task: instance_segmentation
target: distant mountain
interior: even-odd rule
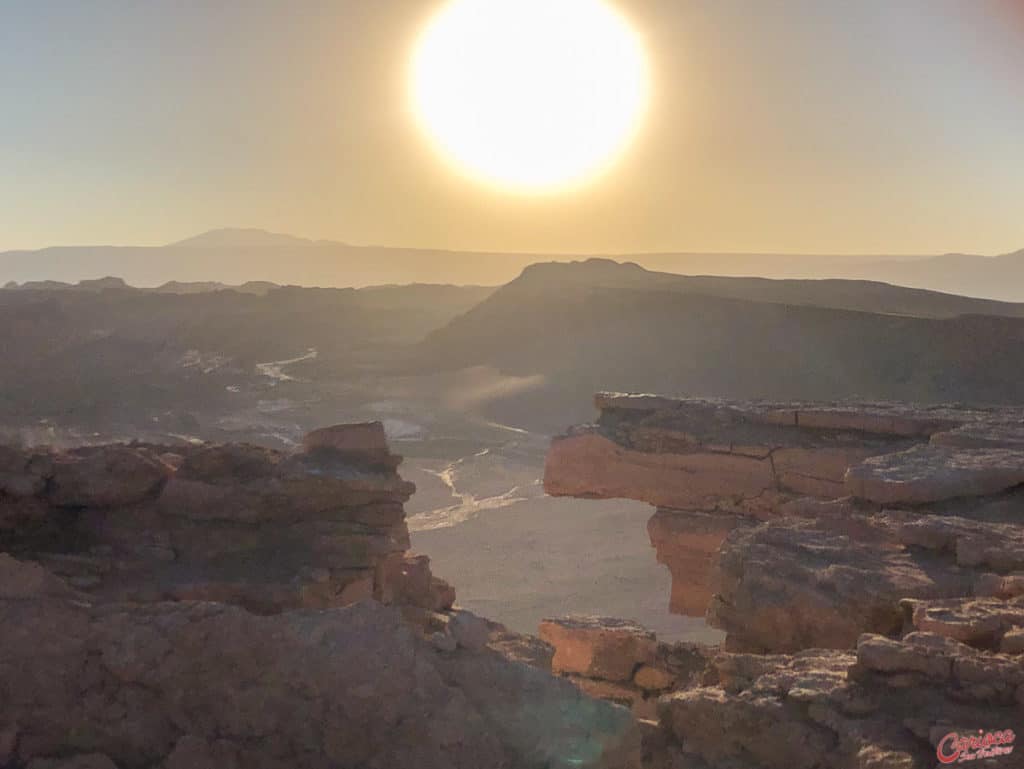
[[[303,360],[308,350],[317,350],[307,365],[308,376],[318,384],[305,394],[310,409],[326,399],[326,412],[391,356],[485,299],[492,288],[421,285],[356,290],[276,287],[261,294],[233,290],[157,292],[126,288],[108,279],[109,290],[84,290],[80,288],[0,290],[0,424],[33,424],[40,420],[104,430],[148,428],[171,413],[203,417],[204,424],[217,425],[225,415],[250,408],[258,418],[275,394],[272,369],[260,369],[266,362]]]
[[[238,286],[254,281],[285,285],[359,287],[380,284],[439,283],[470,285],[501,285],[514,279],[526,266],[539,261],[573,261],[578,255],[471,252],[353,245],[332,241],[318,241],[255,229],[218,229],[161,247],[83,246],[0,252],[0,282],[55,281],[70,283],[103,275],[119,275],[133,286],[159,286],[168,282],[220,284]],[[961,255],[929,256],[874,256],[685,253],[660,253],[614,256],[617,260],[634,262],[652,270],[688,275],[806,279],[859,279],[1007,301],[1024,301],[1024,251],[997,257]]]
[[[769,281],[731,278],[683,278],[601,260],[570,264],[538,264],[430,336],[420,345],[420,355],[444,371],[484,365],[537,383],[534,388],[491,401],[486,415],[505,423],[547,428],[590,417],[587,406],[573,403],[580,393],[608,389],[741,398],[834,400],[841,398],[1024,403],[1024,307],[857,281]]]
[[[182,241],[158,247],[75,246],[0,252],[0,283],[52,281],[68,284],[102,275],[120,275],[129,285],[144,287],[201,283],[239,286],[255,282],[272,284],[332,287],[361,287],[385,284],[425,284],[496,285],[510,280],[538,257],[530,255],[355,246],[333,241],[315,241],[259,230],[227,229],[211,231]]]
[[[214,291],[231,290],[236,292],[263,295],[274,289],[280,287],[276,284],[264,281],[249,281],[240,285],[232,285],[216,282],[190,282],[170,281],[150,290],[155,293],[176,294],[187,294],[206,293]]]
[[[1024,306],[858,280],[769,280],[758,278],[692,277],[649,271],[636,264],[594,259],[534,264],[501,288],[436,285],[380,286],[350,289],[178,283],[140,291],[115,278],[0,291],[0,423],[33,425],[44,419],[89,430],[149,429],[205,435],[275,419],[292,425],[339,419],[339,413],[386,414],[412,400],[420,405],[415,420],[437,420],[440,413],[551,432],[591,417],[582,393],[611,389],[744,398],[832,400],[842,398],[1024,403]],[[280,380],[282,363],[295,378]]]
[[[289,247],[314,245],[314,241],[285,234],[274,233],[254,228],[223,228],[208,231],[196,236],[171,244],[169,248],[240,248]]]
[[[848,268],[851,277],[862,276],[897,284],[963,294],[971,296],[981,296],[1010,301],[1021,301],[1024,297],[1024,249],[996,257],[984,257],[962,254],[949,254],[911,261],[879,261]]]
[[[566,290],[629,289],[678,293],[794,305],[814,306],[884,314],[939,318],[970,314],[1024,317],[1024,303],[1002,302],[892,285],[873,281],[837,279],[769,279],[753,277],[689,276],[647,270],[635,263],[622,263],[602,258],[593,258],[584,261],[536,263],[526,268],[517,278],[493,293],[484,304],[472,310],[469,316],[458,321],[471,328],[487,313],[495,312],[495,308],[512,309],[523,302],[542,297],[554,300]]]
[[[112,290],[145,293],[172,294],[197,294],[228,290],[240,293],[263,295],[280,286],[273,283],[261,281],[249,281],[240,285],[233,285],[212,281],[188,282],[170,281],[155,288],[141,288],[128,285],[124,279],[116,277],[105,277],[96,279],[83,279],[74,284],[56,281],[27,281],[21,284],[11,281],[2,286],[0,290],[39,291],[76,291],[95,292]]]

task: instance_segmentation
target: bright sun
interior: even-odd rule
[[[492,184],[522,192],[544,192],[584,182],[599,174],[616,159],[638,128],[649,95],[646,57],[640,40],[624,19],[603,0],[450,0],[428,23],[416,45],[411,62],[410,89],[418,121],[440,151],[463,170]]]

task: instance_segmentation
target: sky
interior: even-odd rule
[[[692,251],[871,254],[1004,253],[1024,246],[1024,0],[616,0],[645,43],[652,77],[649,111],[633,143],[604,174],[581,189],[527,196],[476,182],[452,170],[429,145],[413,117],[407,91],[407,64],[416,36],[441,3],[428,0],[217,0],[206,3],[106,0],[0,0],[0,250],[74,244],[160,245],[218,227],[253,227],[357,244],[548,253],[614,253]]]

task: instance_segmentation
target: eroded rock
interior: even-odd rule
[[[24,763],[56,756],[100,752],[122,766],[177,766],[302,767],[407,767],[556,766],[570,757],[585,766],[618,765],[636,752],[638,738],[627,712],[587,699],[572,685],[486,650],[441,658],[403,621],[398,611],[370,602],[328,611],[294,611],[260,617],[237,607],[214,603],[92,604],[64,596],[36,574],[39,566],[7,561],[4,573],[27,587],[14,598],[0,598],[0,692],[5,718],[18,723],[17,758]]]
[[[933,445],[920,445],[903,452],[868,458],[846,471],[845,485],[848,494],[883,505],[917,505],[961,497],[978,497],[997,493],[1024,483],[1024,449],[988,448],[964,449]]]
[[[555,673],[571,673],[590,678],[627,682],[632,680],[634,673],[639,666],[654,661],[657,645],[654,634],[642,627],[626,620],[605,617],[573,616],[563,618],[542,620],[539,630],[539,637],[555,649],[551,667]]]
[[[21,557],[36,559],[77,588],[103,600],[154,601],[164,599],[229,602],[266,614],[297,607],[328,608],[375,597],[386,602],[411,603],[435,609],[449,608],[455,599],[452,587],[430,575],[428,559],[406,556],[409,543],[403,505],[415,488],[394,471],[401,459],[389,453],[379,422],[319,430],[309,442],[312,450],[290,454],[257,446],[233,444],[175,447],[175,463],[163,463],[160,447],[133,445],[100,446],[65,451],[6,449],[0,453],[0,482],[29,496],[0,495],[0,544]]]

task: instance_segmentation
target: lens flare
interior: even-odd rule
[[[637,131],[648,101],[649,73],[642,41],[622,16],[603,0],[454,0],[446,4],[425,27],[411,57],[410,98],[419,123],[439,152],[465,173],[504,188],[522,192],[545,192],[583,183],[602,173],[615,161]]]

